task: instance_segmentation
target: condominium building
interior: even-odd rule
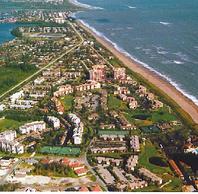
[[[63,85],[58,88],[58,91],[54,92],[53,96],[54,95],[56,97],[64,96],[68,94],[73,93],[73,91],[74,91],[72,86],[68,84],[64,85]]]
[[[140,151],[140,147],[139,138],[137,135],[135,135],[131,137],[130,140],[130,145],[132,149],[136,152],[139,152]]]
[[[0,134],[0,140],[2,140],[13,141],[16,137],[17,136],[16,131],[12,130],[8,130],[10,131],[5,131],[1,133]]]
[[[114,68],[113,73],[114,71],[114,79],[117,80],[122,80],[126,79],[126,69],[124,68]]]
[[[162,184],[162,179],[155,174],[150,171],[149,170],[144,168],[140,168],[139,170],[139,174],[143,176],[144,178],[149,180],[158,184]]]
[[[47,119],[50,125],[51,124],[52,125],[54,129],[59,129],[60,127],[60,120],[56,117],[52,116],[48,116]]]
[[[95,81],[99,81],[97,82],[104,81],[105,81],[105,66],[103,65],[96,65],[92,67],[94,68],[93,69],[89,71],[90,76],[90,80]]]
[[[40,132],[44,130],[45,128],[46,130],[46,123],[43,121],[36,121],[34,122],[28,123],[20,127],[19,130],[21,134],[28,134],[32,132]]]
[[[24,153],[24,149],[23,145],[16,141],[15,140],[16,136],[17,138],[16,131],[9,130],[11,131],[7,131],[0,133],[0,149],[3,151],[13,153],[20,154]]]
[[[23,95],[24,97],[24,92],[22,90],[18,92],[13,94],[13,95],[10,96],[10,100],[13,105],[18,99],[20,99]]]
[[[84,126],[80,119],[77,115],[71,113],[68,115],[70,120],[71,121],[74,128],[73,129],[73,136],[74,144],[81,144],[82,140],[83,130]]]
[[[24,153],[24,146],[18,142],[16,141],[10,141],[4,140],[0,140],[0,149],[3,151],[12,153],[16,154],[20,154]]]
[[[138,163],[138,155],[134,155],[130,156],[127,160],[127,162],[126,167],[128,171],[132,171],[131,170],[133,171],[135,167]]]
[[[97,89],[101,88],[101,84],[99,82],[93,81],[88,81],[84,84],[82,84],[78,86],[76,86],[76,90],[79,91],[85,91],[93,89]]]

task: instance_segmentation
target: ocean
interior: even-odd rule
[[[75,14],[76,18],[82,21],[99,35],[105,38],[112,43],[116,48],[148,68],[156,72],[165,78],[175,86],[179,90],[198,105],[198,20],[198,0],[116,0],[77,0],[85,5],[83,6],[89,8],[87,11],[79,12]],[[19,24],[0,24],[0,44],[13,39],[14,37],[9,32]],[[0,7],[0,12],[5,12],[10,9],[10,5],[6,7]]]
[[[124,0],[77,0],[83,4],[88,5],[89,10],[76,13],[75,17],[82,21],[99,35],[105,38],[113,44],[118,49],[127,55],[139,62],[146,67],[158,73],[166,79],[179,90],[198,105],[198,0]]]

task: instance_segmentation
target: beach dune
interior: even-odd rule
[[[112,44],[103,38],[99,36],[90,29],[84,25],[84,24],[79,21],[78,20],[78,24],[87,31],[94,36],[99,43],[100,43],[115,55],[123,64],[134,72],[140,75],[149,82],[154,85],[161,90],[177,103],[192,119],[197,125],[198,123],[198,106],[192,101],[185,96],[166,80],[160,76],[156,73],[148,69],[130,58],[117,50]]]

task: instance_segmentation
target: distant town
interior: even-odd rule
[[[198,187],[198,180],[196,164],[198,153],[198,138],[195,130],[190,130],[167,100],[156,92],[150,85],[131,71],[108,50],[104,47],[88,32],[84,26],[73,18],[71,11],[30,11],[18,12],[15,17],[0,19],[1,23],[18,22],[22,24],[11,32],[17,38],[1,45],[0,50],[0,65],[3,70],[0,74],[0,84],[4,83],[0,90],[0,191],[78,191],[82,192],[97,191],[196,191]],[[62,4],[64,0],[47,0],[41,3]]]

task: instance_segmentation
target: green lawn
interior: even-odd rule
[[[21,69],[10,67],[0,67],[0,94],[3,94],[5,92],[9,89],[13,87],[17,84],[22,81],[29,76],[33,74],[36,70],[37,69],[29,71],[28,72],[20,70]]]
[[[4,119],[0,120],[0,132],[11,129],[16,129],[24,123],[20,122],[19,122],[15,120],[7,119]]]
[[[153,124],[153,122],[149,120],[139,120],[135,119],[132,117],[134,113],[135,112],[129,111],[131,112],[127,112],[123,113],[123,114],[127,120],[131,123],[133,123],[137,126],[139,127],[144,126],[149,126]]]
[[[126,110],[124,111],[128,110],[127,104],[113,95],[111,93],[108,97],[108,106],[110,110]]]
[[[169,167],[162,167],[152,164],[149,162],[149,158],[156,156],[163,157],[162,153],[158,150],[155,147],[150,141],[147,141],[145,146],[142,146],[141,152],[139,156],[139,165],[148,169],[154,173],[155,173],[161,176],[164,173],[169,173],[173,174],[172,173]]]
[[[159,176],[163,179],[163,183],[167,183],[170,179],[172,182],[166,185],[162,188],[158,187],[160,186],[151,185],[142,189],[138,189],[134,191],[158,191],[171,192],[181,191],[182,181],[178,178],[174,176],[174,174],[169,167],[161,167],[150,163],[149,160],[150,157],[157,156],[164,158],[163,154],[158,150],[155,147],[150,141],[147,141],[145,146],[142,147],[142,150],[139,156],[139,165],[148,169]]]
[[[168,122],[172,121],[177,120],[176,116],[170,113],[165,109],[160,109],[156,111],[148,111],[146,112],[142,110],[137,109],[135,110],[126,111],[126,113],[124,113],[124,115],[127,119],[129,121],[136,124],[138,126],[148,126],[153,124],[154,123],[160,122],[165,121],[163,122]],[[144,120],[143,117],[144,117],[145,117]],[[142,119],[139,118],[141,118],[142,116]]]
[[[72,95],[68,95],[66,96],[62,98],[61,97],[61,101],[65,109],[65,111],[70,111],[72,108],[74,100],[74,97]]]

